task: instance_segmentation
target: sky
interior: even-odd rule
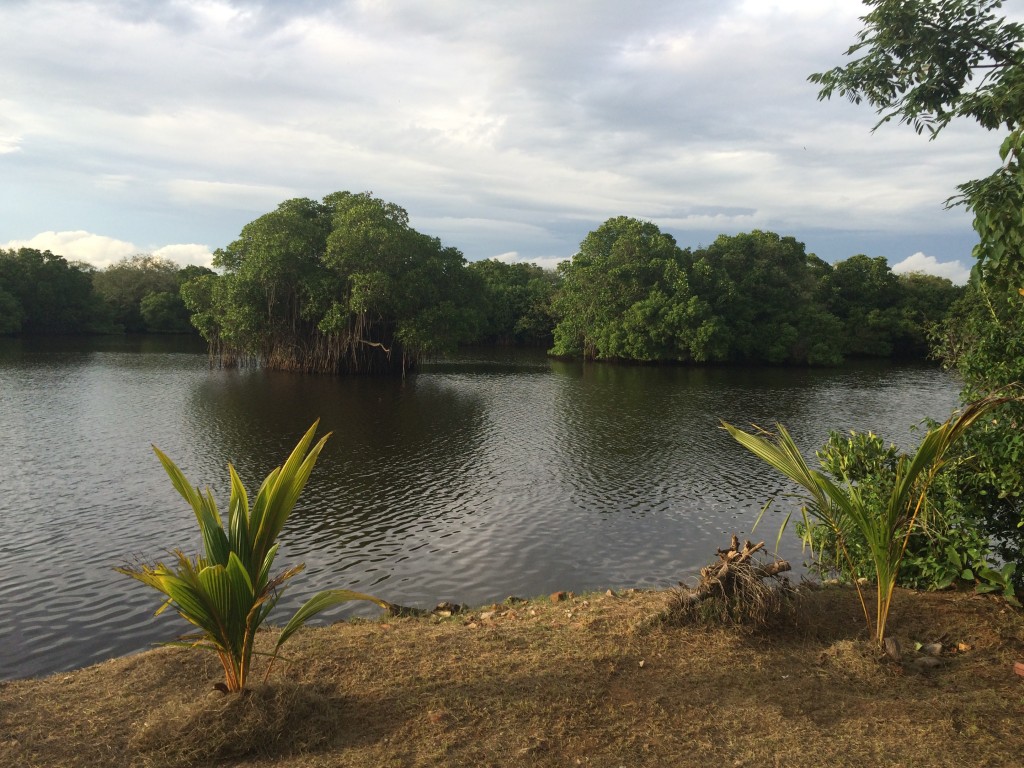
[[[719,235],[762,229],[794,237],[830,263],[860,253],[887,258],[895,271],[923,271],[965,282],[975,238],[967,211],[943,207],[958,183],[992,173],[1001,137],[967,123],[950,125],[934,142],[895,122],[873,131],[874,109],[837,98],[821,103],[807,75],[843,64],[867,9],[857,0],[563,0],[417,0],[334,2],[311,0],[1,0],[0,5],[0,248],[35,247],[103,267],[137,253],[152,253],[183,264],[209,264],[212,251],[234,241],[245,224],[290,198],[365,191],[407,209],[412,226],[475,259],[496,258],[551,266],[572,256],[587,233],[613,215],[651,220],[685,247],[708,245]]]

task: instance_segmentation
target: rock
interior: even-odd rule
[[[1024,661],[1019,661],[1014,663],[1014,670],[1017,675],[1024,677]]]
[[[447,601],[442,601],[435,607],[432,613],[438,616],[446,617],[451,616],[462,611],[464,606]]]
[[[921,652],[932,656],[937,656],[941,655],[943,647],[941,643],[934,642],[922,645]]]
[[[940,659],[934,656],[927,655],[915,658],[910,664],[909,666],[918,671],[924,671],[935,668],[941,665],[942,663]]]

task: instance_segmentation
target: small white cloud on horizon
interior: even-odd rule
[[[130,242],[81,230],[56,232],[48,231],[40,233],[26,240],[13,240],[0,245],[4,249],[30,248],[49,251],[70,261],[83,261],[101,270],[125,258],[141,253],[149,253],[175,262],[182,266],[188,265],[211,266],[212,254],[208,246],[196,244],[173,244],[155,248],[141,248]]]
[[[491,257],[494,260],[509,264],[522,263],[528,263],[533,264],[547,270],[555,270],[561,262],[570,260],[572,257],[552,257],[522,258],[517,251],[510,251]]]
[[[152,251],[153,255],[176,263],[182,266],[193,265],[207,267],[211,267],[213,255],[208,246],[201,244],[174,244],[163,246]]]
[[[919,251],[891,266],[891,271],[898,274],[915,273],[923,273],[947,278],[957,285],[964,285],[968,282],[970,275],[970,268],[964,266],[960,260],[940,262],[934,257]]]

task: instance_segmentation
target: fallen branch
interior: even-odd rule
[[[730,548],[717,550],[718,561],[701,569],[699,583],[693,588],[680,587],[676,594],[677,599],[676,608],[683,614],[697,614],[696,606],[708,600],[720,602],[718,617],[736,620],[748,619],[761,624],[784,608],[792,591],[787,580],[778,575],[792,570],[789,561],[778,559],[771,562],[758,562],[753,555],[764,550],[764,541],[754,544],[748,540],[741,546],[737,537],[733,535]]]

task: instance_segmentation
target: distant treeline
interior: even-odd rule
[[[101,271],[84,262],[70,262],[61,256],[31,248],[22,248],[17,250],[0,250],[0,334],[50,335],[67,334],[148,333],[195,333],[179,290],[183,283],[202,275],[213,275],[212,269],[194,266],[180,267],[172,262],[149,255],[139,255],[125,259]]]
[[[363,193],[337,192],[319,201],[292,198],[244,227],[238,240],[213,255],[217,273],[140,254],[102,270],[36,250],[0,251],[0,334],[182,332],[197,328],[222,364],[256,363],[273,368],[314,372],[382,373],[411,371],[422,358],[465,344],[544,346],[557,356],[632,362],[704,362],[833,365],[848,357],[923,358],[928,354],[929,335],[964,291],[945,279],[924,274],[893,275],[885,258],[858,255],[830,266],[793,238],[760,231],[718,238],[708,248],[684,249],[652,223],[626,217],[611,218],[585,237],[577,254],[554,271],[527,264],[489,260],[467,263],[461,252],[411,228],[405,209]]]
[[[811,254],[794,238],[761,231],[717,238],[710,246],[694,250],[678,248],[674,239],[652,223],[626,217],[611,218],[586,237],[571,262],[559,266],[560,281],[552,305],[555,319],[553,354],[611,360],[834,365],[849,357],[926,357],[929,331],[939,323],[964,291],[946,279],[923,274],[893,275],[885,258],[856,255],[832,265]]]

